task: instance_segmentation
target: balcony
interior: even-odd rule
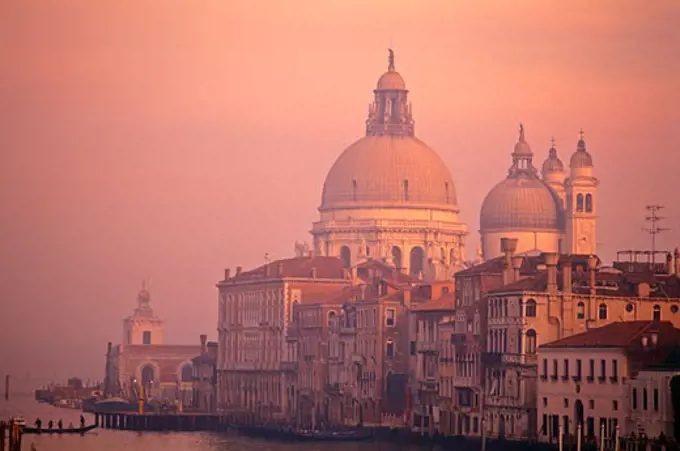
[[[427,378],[429,379],[419,381],[419,390],[423,392],[434,393],[439,393],[439,381],[432,378]]]
[[[343,326],[339,328],[339,334],[342,335],[351,335],[356,334],[356,327],[351,327]]]
[[[494,353],[486,352],[482,354],[482,361],[485,365],[494,366],[533,366],[537,365],[537,356],[535,355],[500,353]]]
[[[618,383],[618,376],[612,376],[610,377],[610,381],[613,385],[614,384]]]
[[[297,372],[298,368],[298,362],[296,361],[283,361],[280,363],[280,367],[281,371],[290,372]]]
[[[352,363],[363,366],[364,365],[366,364],[366,360],[365,356],[358,354],[353,354],[352,357]]]
[[[426,353],[431,354],[438,353],[438,343],[435,341],[425,341],[421,342],[417,342],[416,346],[417,352],[422,353]]]
[[[581,375],[574,375],[573,377],[572,375],[572,380],[575,382],[581,382],[582,378]]]

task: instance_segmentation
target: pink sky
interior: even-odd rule
[[[224,1],[21,0],[0,3],[0,203],[1,372],[99,377],[103,372],[106,342],[121,340],[121,319],[132,311],[141,280],[150,276],[154,310],[167,321],[166,341],[196,343],[201,332],[216,338],[216,283],[225,267],[258,265],[266,252],[275,259],[292,255],[294,241],[305,239],[318,207],[324,176],[339,153],[361,135],[376,79],[386,69],[388,45],[395,49],[397,66],[411,91],[417,135],[441,154],[455,177],[462,219],[469,225],[468,254],[475,255],[480,204],[488,190],[505,176],[520,120],[540,165],[554,134],[560,156],[567,162],[582,126],[602,184],[599,194],[601,255],[610,260],[618,249],[648,246],[649,238],[641,232],[645,203],[664,203],[671,231],[659,237],[660,248],[679,244],[680,218],[676,200],[680,182],[671,169],[680,165],[680,4],[674,0],[647,2],[620,0],[549,2],[544,0],[479,2],[442,0]]]

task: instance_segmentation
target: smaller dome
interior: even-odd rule
[[[506,229],[553,230],[563,228],[563,217],[559,199],[549,187],[541,181],[535,178],[507,178],[494,187],[485,198],[482,205],[480,219],[481,230]]]
[[[544,176],[548,174],[556,173],[560,173],[564,172],[564,164],[560,159],[557,154],[557,150],[553,147],[549,151],[549,156],[544,162],[542,166],[542,173]]]
[[[572,155],[570,161],[570,168],[576,169],[577,168],[589,168],[593,166],[592,156],[587,152],[585,142],[581,133],[581,137],[577,144],[577,149]]]
[[[376,90],[406,90],[405,82],[400,74],[393,70],[391,70],[384,73],[379,79],[377,85]]]

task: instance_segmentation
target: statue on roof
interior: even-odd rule
[[[391,48],[389,49],[388,50],[389,54],[388,59],[388,71],[393,71],[395,70],[394,57],[394,52]]]

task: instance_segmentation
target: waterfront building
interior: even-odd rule
[[[201,354],[192,359],[193,369],[192,408],[202,412],[215,412],[217,407],[217,366],[218,346],[218,342],[206,342],[208,336],[200,335],[201,350]]]
[[[570,159],[570,172],[567,178],[562,163],[553,144],[539,174],[533,163],[533,153],[526,139],[524,127],[520,125],[519,137],[512,153],[512,165],[506,178],[495,186],[487,195],[483,202],[480,213],[480,232],[483,257],[487,260],[503,254],[499,246],[501,237],[517,239],[517,253],[532,251],[596,255],[596,228],[597,222],[596,195],[599,182],[593,175],[593,159],[588,151],[582,134]]]
[[[670,403],[670,378],[680,373],[677,360],[680,343],[680,330],[667,321],[629,321],[612,323],[542,345],[538,349],[539,371],[540,375],[537,388],[539,429],[539,438],[543,441],[556,441],[559,433],[576,436],[579,424],[584,438],[598,439],[602,433],[608,438],[617,433],[622,436],[628,436],[632,433],[657,437],[662,431],[668,438],[673,436],[673,415]]]
[[[179,401],[187,405],[191,404],[193,373],[192,359],[202,351],[200,345],[176,345],[164,344],[163,339],[164,326],[162,320],[155,316],[151,304],[151,293],[143,286],[137,297],[137,306],[132,315],[123,320],[123,343],[113,347],[107,354],[107,390],[135,400],[142,385],[146,398],[169,402]]]
[[[293,315],[294,305],[298,304],[313,303],[334,293],[339,293],[346,287],[351,285],[351,274],[344,268],[341,260],[334,257],[313,256],[307,256],[278,260],[245,272],[237,266],[235,275],[231,275],[229,270],[225,270],[225,278],[217,284],[219,292],[218,324],[219,342],[218,367],[218,405],[222,411],[253,414],[265,419],[279,420],[289,415],[294,405],[296,373],[297,349],[293,344],[286,341]]]
[[[533,437],[538,433],[536,410],[537,406],[536,381],[538,374],[536,351],[541,344],[561,339],[618,321],[669,320],[676,326],[680,325],[680,280],[676,272],[679,254],[674,265],[670,253],[660,272],[658,267],[643,266],[627,262],[618,262],[611,268],[603,268],[598,258],[594,256],[564,255],[544,253],[534,275],[527,276],[488,293],[488,319],[486,343],[485,380],[485,419],[488,424],[487,430],[491,435],[519,439]]]
[[[411,393],[413,418],[409,420],[409,424],[431,433],[440,429],[440,397],[442,389],[440,362],[443,357],[443,351],[439,327],[441,322],[450,321],[454,311],[455,300],[453,290],[453,281],[445,284],[439,283],[438,286],[440,295],[420,305],[413,306],[410,311],[410,359],[411,367],[409,372],[413,381]],[[446,414],[444,419],[447,423],[450,419]]]
[[[385,259],[390,264],[408,274],[416,276],[421,274],[429,280],[450,279],[455,269],[465,260],[464,239],[467,233],[466,226],[460,221],[456,189],[449,169],[436,152],[415,136],[413,115],[404,78],[395,70],[394,55],[390,49],[388,69],[378,80],[366,122],[365,136],[348,147],[335,161],[324,182],[319,219],[312,228],[315,255],[339,256],[348,268],[368,257],[378,260]]]

